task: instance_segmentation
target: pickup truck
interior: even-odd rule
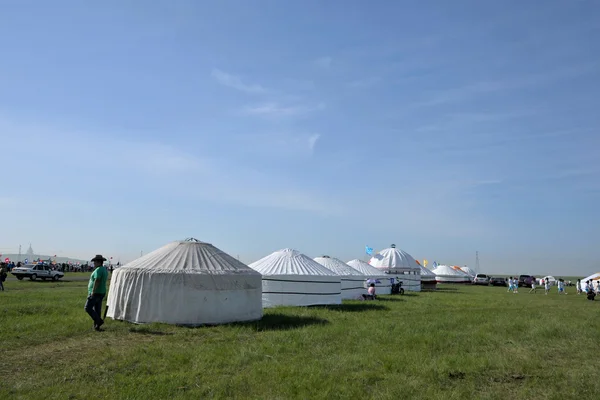
[[[54,270],[48,265],[36,264],[38,265],[31,264],[27,264],[17,268],[13,268],[11,272],[18,280],[22,280],[24,278],[28,278],[33,281],[39,278],[43,280],[50,279],[54,281],[64,277],[64,273],[60,271]]]
[[[535,277],[528,275],[520,275],[518,279],[518,286],[521,287],[530,287],[533,281],[534,282],[535,281]]]

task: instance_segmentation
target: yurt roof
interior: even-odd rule
[[[467,275],[463,270],[456,266],[440,265],[439,265],[432,271],[435,275],[446,276],[459,276],[468,277],[468,273]]]
[[[461,270],[471,276],[476,276],[476,272],[470,268],[465,266],[466,267],[460,267]]]
[[[213,274],[217,275],[232,274],[256,274],[258,273],[233,257],[212,245],[193,238],[189,238],[184,240],[172,242],[125,265],[117,270],[142,270],[150,272],[196,274]]]
[[[366,262],[359,259],[355,259],[347,262],[347,264],[351,267],[359,272],[363,273],[364,275],[375,276],[386,276],[383,272],[372,266]]]
[[[425,267],[421,265],[420,264],[421,275],[424,276],[430,276],[435,277],[436,275],[432,271]]]
[[[600,272],[593,274],[583,279],[580,280],[583,282],[585,282],[589,280],[600,280]]]
[[[305,255],[294,249],[287,248],[275,252],[249,265],[249,267],[259,272],[263,275],[314,275],[331,276],[337,274]]]
[[[346,264],[342,261],[336,258],[331,257],[327,256],[323,256],[314,258],[314,262],[315,261],[322,265],[326,268],[341,276],[356,275],[364,276],[364,274],[358,271]]]
[[[392,244],[390,248],[382,250],[377,254],[371,258],[369,264],[379,269],[396,268],[411,268],[416,269],[420,267],[420,266],[411,255],[402,250],[398,249]]]

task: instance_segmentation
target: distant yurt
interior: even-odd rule
[[[262,318],[262,305],[261,274],[210,244],[191,238],[186,240],[172,242],[136,260],[117,269],[113,272],[107,300],[108,316],[117,320],[123,320],[135,323],[148,323],[157,322],[192,326],[256,320]]]
[[[374,279],[375,281],[376,294],[391,294],[392,280],[389,275],[387,275],[364,261],[358,259],[354,259],[346,263],[354,269],[364,274],[367,278],[367,280]],[[365,282],[367,289],[370,284],[366,281]]]
[[[325,256],[314,258],[314,260],[329,270],[330,270],[339,275],[341,279],[341,287],[342,299],[357,299],[368,292],[367,291],[364,286],[364,282],[366,278],[362,273],[352,268],[339,259],[331,257],[325,255]]]
[[[459,268],[473,279],[476,275],[476,272],[470,268],[466,266],[462,267]]]
[[[469,276],[460,268],[456,266],[438,265],[432,272],[436,275],[436,279],[437,283],[469,283],[472,281]]]
[[[557,285],[557,281],[555,277],[551,276],[546,276],[544,277],[539,279],[538,282],[540,285],[542,280],[551,282],[550,283],[550,286],[555,286]]]
[[[437,288],[437,284],[436,275],[430,270],[419,263],[421,278],[421,286],[422,290],[434,290]]]
[[[262,274],[262,295],[263,307],[286,306],[305,306],[318,305],[341,304],[341,280],[340,276],[298,251],[289,248],[277,251],[249,265],[253,269]]]
[[[388,248],[383,250],[371,258],[369,264],[374,267],[396,279],[403,282],[402,286],[405,290],[417,292],[421,291],[421,283],[420,266],[411,255],[397,248],[394,243]]]

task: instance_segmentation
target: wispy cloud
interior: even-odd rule
[[[313,64],[321,68],[327,69],[331,67],[333,62],[333,58],[329,56],[325,56],[318,58],[313,61]]]
[[[244,107],[242,111],[244,114],[272,118],[280,118],[300,116],[313,112],[325,109],[325,104],[321,103],[315,106],[296,105],[292,106],[284,106],[276,102],[266,103]]]
[[[309,135],[308,141],[310,152],[313,153],[315,148],[316,144],[320,137],[320,134],[314,134],[310,136]]]
[[[240,77],[235,75],[230,74],[219,69],[213,69],[211,74],[214,79],[221,84],[228,87],[241,91],[248,93],[252,93],[257,94],[266,93],[267,89],[262,86],[258,84],[248,84],[244,83]]]

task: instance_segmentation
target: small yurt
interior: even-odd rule
[[[352,268],[339,259],[330,257],[325,255],[325,256],[314,258],[315,261],[331,271],[339,275],[341,279],[341,287],[342,299],[359,299],[362,295],[367,293],[364,284],[366,277],[360,272]]]
[[[147,323],[158,322],[192,326],[256,320],[262,318],[262,304],[261,275],[241,262],[210,244],[191,238],[186,240],[172,242],[140,258],[117,269],[113,272],[107,300],[108,316],[117,320],[123,320],[135,323]]]
[[[403,282],[402,287],[407,291],[412,291],[417,292],[421,291],[421,283],[420,266],[411,255],[397,248],[393,243],[389,248],[383,250],[370,259],[369,264],[399,281]]]
[[[436,275],[436,279],[437,283],[469,283],[472,281],[469,276],[460,268],[456,266],[438,265],[432,272]]]
[[[460,267],[461,270],[471,277],[472,281],[475,278],[476,274],[476,272],[470,268],[466,266],[462,267]]]
[[[437,287],[437,283],[436,276],[432,271],[425,267],[421,265],[419,265],[420,266],[421,282],[421,286],[422,290],[435,290]]]
[[[318,305],[341,304],[341,280],[340,276],[298,251],[289,248],[277,251],[249,265],[253,269],[262,274],[262,295],[263,307],[286,306],[303,306]]]
[[[369,264],[364,261],[358,259],[354,259],[346,263],[354,269],[362,273],[366,276],[367,280],[375,280],[374,282],[376,290],[376,294],[385,295],[391,294],[392,284],[392,280],[389,275],[384,274],[379,270],[373,267]],[[365,284],[368,289],[369,284],[366,280]]]
[[[557,285],[557,281],[555,277],[551,276],[546,276],[544,277],[539,279],[538,282],[540,285],[542,280],[551,282],[550,283],[550,286],[555,286]],[[583,280],[582,282],[584,282]]]

